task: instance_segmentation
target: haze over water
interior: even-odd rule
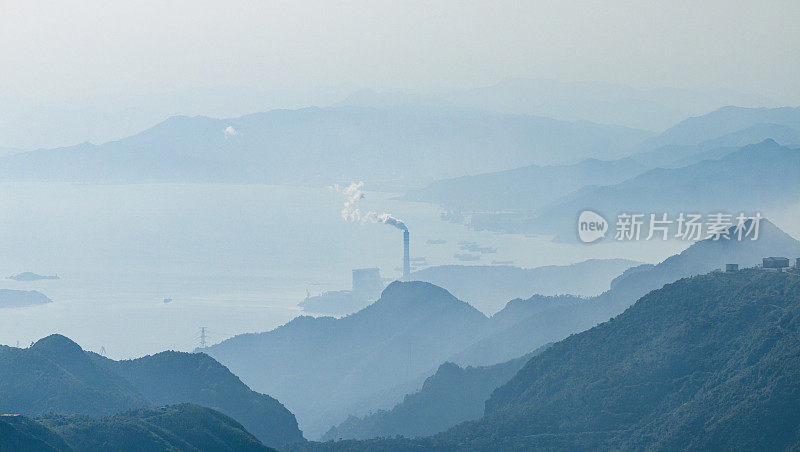
[[[0,279],[0,288],[38,290],[55,301],[47,305],[4,309],[0,315],[0,344],[23,346],[51,333],[63,333],[94,352],[104,347],[112,358],[134,357],[167,349],[191,350],[198,345],[199,326],[208,326],[208,341],[214,343],[238,333],[267,331],[302,313],[297,305],[308,289],[313,296],[324,290],[350,289],[352,268],[379,267],[384,278],[398,278],[402,255],[402,234],[387,225],[348,223],[340,217],[345,196],[329,188],[306,188],[260,185],[204,185],[180,184],[92,185],[57,183],[0,183],[0,274],[4,278],[27,270],[45,275],[56,274],[62,279],[28,282]],[[394,194],[368,192],[360,205],[365,209],[390,212],[406,221],[411,231],[412,257],[425,257],[427,265],[457,264],[458,241],[472,241],[498,250],[469,265],[508,260],[521,267],[567,264],[591,258],[616,257],[656,262],[681,250],[683,243],[616,244],[595,246],[550,243],[548,238],[474,231],[462,225],[442,221],[437,205],[393,201]],[[443,245],[426,244],[427,240],[447,240]],[[791,214],[785,222],[794,224]]]

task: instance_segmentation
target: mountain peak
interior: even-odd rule
[[[36,341],[30,348],[33,350],[50,354],[56,354],[63,355],[68,354],[83,353],[83,349],[76,343],[70,339],[60,334],[53,334]]]
[[[454,305],[469,305],[454,296],[447,290],[434,284],[421,281],[411,281],[407,282],[395,281],[387,286],[382,293],[380,299],[375,302],[373,306],[392,306],[413,307]]]

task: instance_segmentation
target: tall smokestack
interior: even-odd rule
[[[357,204],[364,196],[362,188],[364,182],[352,183],[342,191],[348,196],[341,214],[343,218],[348,221],[357,221],[375,223],[381,223],[393,226],[403,231],[404,243],[404,252],[403,273],[402,280],[407,281],[410,279],[410,271],[409,232],[407,227],[404,222],[388,213],[384,213],[379,215],[374,211],[362,212],[357,208]]]
[[[404,249],[403,272],[403,281],[410,281],[410,240],[408,228],[403,230]]]

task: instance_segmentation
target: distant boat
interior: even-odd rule
[[[477,261],[481,259],[481,255],[480,254],[458,253],[457,253],[453,255],[453,257],[461,261]]]
[[[170,303],[174,300],[171,298],[164,298],[163,301],[163,303]]]

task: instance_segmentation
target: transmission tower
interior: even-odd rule
[[[205,348],[206,346],[206,327],[201,325],[200,330],[200,348]]]

